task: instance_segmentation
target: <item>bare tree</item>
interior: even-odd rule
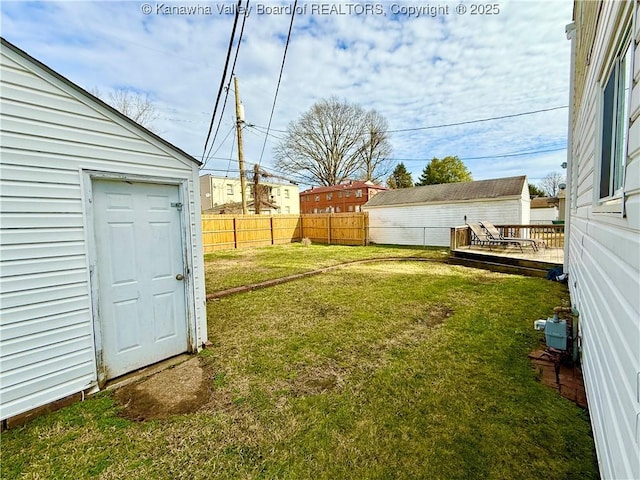
[[[389,158],[392,151],[387,132],[389,127],[387,121],[378,111],[372,110],[365,115],[365,125],[366,131],[365,136],[362,140],[362,147],[360,151],[361,162],[362,164],[358,177],[364,181],[381,182],[388,176],[392,168]]]
[[[386,123],[381,115],[374,111],[367,112],[360,106],[333,97],[316,102],[299,120],[289,124],[286,134],[275,150],[276,167],[283,171],[305,177],[310,181],[322,185],[334,185],[359,175],[372,179],[380,177],[381,167],[391,150],[386,131]]]
[[[547,196],[552,197],[556,197],[560,190],[559,185],[565,181],[564,174],[557,172],[550,172],[541,180],[540,184],[540,188],[545,192]]]
[[[156,109],[155,105],[147,94],[142,94],[131,89],[117,88],[110,90],[106,96],[96,87],[89,92],[99,98],[137,123],[154,132],[157,131],[152,123],[159,118],[159,114]]]

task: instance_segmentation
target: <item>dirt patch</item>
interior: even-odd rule
[[[429,327],[433,327],[442,323],[454,314],[454,310],[446,305],[440,304],[434,304],[436,305],[431,305],[418,317],[414,319],[414,323]]]
[[[345,373],[337,366],[333,364],[329,364],[317,367],[309,367],[300,372],[296,378],[291,382],[291,391],[296,396],[316,395],[342,388],[344,384],[344,379]]]
[[[174,367],[158,373],[139,382],[125,386],[117,390],[114,395],[117,403],[123,407],[119,415],[134,421],[141,421],[167,418],[172,415],[182,414],[195,412],[211,400],[212,375],[202,364],[201,360],[196,357]]]

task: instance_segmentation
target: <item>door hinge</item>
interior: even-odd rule
[[[171,205],[172,207],[176,207],[178,211],[181,211],[183,206],[184,205],[180,202],[172,202]]]

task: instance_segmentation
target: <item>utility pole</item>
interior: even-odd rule
[[[247,214],[246,189],[246,183],[244,167],[242,131],[242,127],[244,123],[244,117],[243,108],[240,100],[238,78],[236,75],[234,79],[235,96],[236,110],[236,123],[238,147],[238,158],[240,174],[242,210],[242,214]]]

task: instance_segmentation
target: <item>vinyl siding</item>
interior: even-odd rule
[[[80,391],[95,387],[97,379],[89,278],[83,171],[87,170],[188,181],[188,198],[183,199],[189,214],[187,231],[195,298],[188,308],[198,321],[195,344],[200,345],[206,338],[204,279],[197,186],[197,164],[120,117],[84,93],[3,44],[1,59],[0,192],[0,270],[0,380],[1,418],[8,418]]]
[[[550,208],[539,208],[531,209],[530,214],[530,220],[531,224],[551,224],[553,220],[558,220],[559,216],[558,208],[554,206]]]
[[[524,203],[521,197],[516,198],[488,201],[476,201],[440,204],[413,205],[364,206],[363,210],[369,212],[369,229],[371,242],[381,244],[415,245],[450,246],[450,227],[464,225],[466,215],[466,223],[476,223],[483,220],[498,224],[528,224],[529,202]]]
[[[572,184],[568,201],[571,219],[568,260],[571,298],[573,305],[579,312],[583,370],[600,469],[603,478],[640,478],[640,287],[640,50],[637,46],[640,40],[637,20],[631,46],[635,48],[634,83],[631,96],[628,160],[625,177],[626,215],[597,212],[597,189],[599,171],[601,123],[600,116],[600,76],[609,66],[613,52],[619,45],[613,40],[624,19],[629,19],[633,2],[582,2],[576,5],[576,24],[578,35],[576,50],[576,79],[573,93],[575,106],[571,169]]]

